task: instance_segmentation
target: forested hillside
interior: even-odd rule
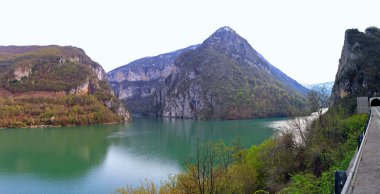
[[[298,115],[305,107],[305,95],[310,91],[272,65],[242,37],[229,27],[222,27],[216,31],[201,44],[158,56],[143,58],[109,72],[108,78],[118,98],[126,104],[135,113],[152,116],[199,119],[237,119]]]
[[[73,47],[47,46],[2,46],[0,52],[0,127],[23,127],[37,125],[75,125],[90,124],[125,121],[130,119],[128,111],[112,93],[105,76],[106,74],[100,65],[90,59],[81,49]]]

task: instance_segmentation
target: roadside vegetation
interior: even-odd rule
[[[184,172],[172,176],[159,187],[148,181],[137,188],[128,187],[118,189],[117,192],[124,194],[135,193],[139,194],[150,193],[257,193],[334,193],[334,171],[346,169],[356,150],[358,136],[362,131],[368,115],[364,114],[355,114],[355,98],[346,98],[334,105],[324,114],[317,114],[317,118],[302,128],[299,121],[295,118],[289,125],[292,129],[283,131],[279,135],[267,140],[259,145],[254,145],[246,150],[237,144],[229,148],[221,142],[214,144],[197,145],[196,153],[188,163]],[[314,108],[320,108],[315,103],[322,105],[323,99],[314,94],[309,96],[310,111]]]

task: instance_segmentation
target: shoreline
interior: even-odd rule
[[[105,125],[117,124],[124,123],[129,123],[124,121],[120,121],[122,122],[111,122],[103,123],[83,125],[29,125],[25,127],[17,127],[13,128],[5,127],[0,127],[0,130],[5,129],[28,129],[45,128],[50,128],[67,127],[73,127],[84,126],[88,126]]]

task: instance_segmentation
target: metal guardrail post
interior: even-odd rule
[[[335,189],[334,187],[335,193],[335,194],[339,194],[341,193],[346,181],[347,177],[346,172],[342,170],[337,170],[339,171],[335,171],[334,177],[334,181]]]
[[[361,133],[358,137],[358,146],[357,144],[358,150],[359,150],[364,137],[363,133],[362,135]]]

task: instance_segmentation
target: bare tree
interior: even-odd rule
[[[231,174],[229,172],[229,168],[232,163],[232,157],[234,149],[227,147],[222,142],[215,144],[208,143],[208,144],[201,145],[197,138],[196,145],[196,152],[192,162],[187,165],[188,172],[187,176],[183,176],[179,178],[180,183],[185,189],[187,193],[193,193],[196,191],[201,194],[210,193],[210,194],[217,193],[224,193],[231,189],[229,184],[232,178]]]
[[[307,96],[308,106],[309,112],[312,113],[316,113],[317,119],[318,119],[321,126],[323,126],[322,117],[325,108],[328,108],[328,98],[327,89],[324,87],[323,87],[318,91],[310,91]]]
[[[287,125],[283,131],[286,133],[288,132],[292,132],[295,136],[295,141],[298,146],[306,147],[307,136],[308,134],[308,129],[310,126],[312,122],[312,118],[308,117],[296,117],[294,118],[293,118],[287,122]]]

